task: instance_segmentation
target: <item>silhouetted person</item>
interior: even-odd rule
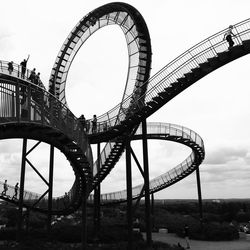
[[[13,61],[12,61],[8,63],[8,69],[10,76],[12,73],[14,68],[13,67]]]
[[[3,188],[2,195],[6,195],[6,193],[8,189],[7,181],[6,179],[3,185]]]
[[[187,224],[185,224],[184,229],[184,234],[187,246],[187,249],[190,249],[189,236],[189,228]]]
[[[35,68],[31,71],[30,75],[28,79],[33,83],[35,83],[36,73],[36,69]]]
[[[106,120],[103,124],[103,131],[107,131],[107,123]]]
[[[65,192],[64,199],[63,201],[64,203],[65,208],[69,203],[69,196],[67,192]]]
[[[26,69],[27,67],[27,63],[29,59],[30,55],[28,55],[27,59],[25,59],[20,63],[21,67],[21,78],[25,78]]]
[[[233,47],[234,43],[233,38],[232,40],[232,36],[236,36],[235,35],[232,31],[233,30],[233,26],[231,25],[230,25],[227,32],[225,33],[224,38],[228,42],[229,46],[228,48],[231,49]]]
[[[90,125],[90,121],[88,119],[86,122],[86,133],[89,133]]]
[[[22,98],[20,102],[21,104],[21,118],[28,118],[28,101],[27,94],[24,90],[22,93]]]
[[[97,131],[97,119],[96,115],[93,115],[92,124],[92,133],[96,133]]]
[[[35,75],[34,79],[34,83],[39,86],[41,85],[40,82],[41,84],[40,76],[40,72],[39,72]]]
[[[14,188],[14,194],[12,198],[13,199],[17,199],[18,192],[19,186],[18,188],[19,183],[16,183],[16,184]]]
[[[82,127],[85,132],[86,124],[86,120],[83,114],[78,118],[78,120],[82,126]]]

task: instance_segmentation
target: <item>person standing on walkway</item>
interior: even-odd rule
[[[3,185],[3,188],[2,195],[5,195],[6,197],[6,193],[8,189],[7,181],[6,179]]]
[[[8,63],[8,69],[10,76],[12,73],[14,68],[13,67],[13,61],[12,61]]]
[[[86,120],[84,115],[82,114],[78,119],[78,120],[80,123],[84,131],[85,131],[86,127]]]
[[[92,124],[92,134],[97,132],[97,119],[96,115],[93,115]]]
[[[227,32],[224,34],[224,40],[225,40],[227,41],[229,45],[228,49],[231,49],[233,47],[234,43],[233,39],[232,38],[233,36],[236,37],[234,33],[232,32],[233,28],[233,27],[234,26],[230,25]]]
[[[187,245],[186,249],[190,249],[189,234],[189,228],[187,224],[185,224],[184,229],[184,233],[186,244]]]
[[[12,198],[13,199],[17,199],[18,192],[19,186],[18,188],[19,183],[17,182],[14,188],[14,194]]]
[[[34,77],[34,82],[37,86],[41,86],[40,73],[39,71]]]
[[[21,67],[21,78],[23,78],[24,80],[26,71],[27,65],[27,63],[29,59],[30,55],[28,55],[27,59],[25,59],[20,63]]]
[[[36,73],[36,68],[34,68],[31,72],[29,78],[28,79],[33,83],[35,83]]]

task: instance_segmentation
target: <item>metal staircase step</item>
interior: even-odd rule
[[[183,77],[181,78],[177,78],[177,82],[181,83],[182,84],[186,84],[187,82],[187,78]],[[175,85],[175,83],[172,83],[172,87],[176,86]]]
[[[195,68],[191,69],[191,70],[194,74],[196,76],[200,76],[202,73],[202,69],[199,67]]]
[[[184,74],[185,78],[189,81],[195,79],[195,74],[193,72],[189,72]]]
[[[226,51],[218,53],[218,57],[220,61],[224,62],[228,61],[229,57],[229,55],[228,51]]]
[[[159,92],[158,95],[165,99],[167,99],[169,96],[169,92],[168,94],[169,89],[167,88],[164,89],[167,90],[163,92]]]
[[[163,101],[164,99],[162,97],[158,96],[151,98],[156,102],[160,104],[164,102]]]
[[[207,60],[212,67],[216,67],[221,65],[221,62],[217,56],[216,57],[208,58]]]
[[[159,104],[154,101],[150,101],[145,104],[153,108],[159,106],[157,105]]]
[[[246,40],[242,42],[243,46],[244,49],[248,51],[250,50],[250,40]]]

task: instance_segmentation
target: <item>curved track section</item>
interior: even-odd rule
[[[173,124],[161,123],[148,123],[147,128],[148,132],[147,137],[149,139],[165,140],[170,141],[177,142],[190,147],[192,151],[190,155],[181,163],[174,168],[167,172],[155,178],[150,181],[150,193],[154,193],[174,184],[187,176],[195,170],[202,162],[204,160],[205,154],[204,144],[202,138],[198,134],[191,130],[187,128]],[[101,201],[104,203],[113,203],[126,201],[127,197],[126,189],[122,191],[114,192],[101,195]],[[133,199],[137,198],[144,193],[144,188],[143,184],[134,187],[132,191]],[[134,135],[132,140],[137,140],[142,139],[142,131],[140,126]],[[93,200],[92,194],[89,199]]]
[[[120,124],[109,122],[110,126],[104,131],[101,126],[97,126],[97,133],[89,134],[89,138],[92,143],[101,141],[103,132],[109,135],[107,136],[112,136],[117,133],[121,133],[125,129],[130,129],[143,119],[148,117],[180,93],[203,77],[224,65],[234,60],[250,53],[250,18],[235,25],[234,26],[234,32],[236,36],[234,39],[236,45],[230,50],[228,50],[228,45],[224,38],[225,29],[197,44],[168,64],[147,81],[147,90],[145,94],[131,105],[131,100],[133,100],[133,94],[125,99],[123,104],[118,104],[115,108],[99,117],[102,122],[105,116],[108,121],[120,120]],[[124,149],[124,143],[120,141],[115,148],[108,147],[106,152],[102,152],[101,158],[102,162],[100,171],[97,171],[97,163],[94,164],[94,181],[97,183],[103,180],[111,170],[119,159]],[[127,107],[126,119],[113,117],[111,115],[114,109],[119,109],[120,106]]]
[[[0,79],[0,139],[19,138],[23,138],[32,139],[52,145],[59,149],[66,157],[70,163],[75,173],[75,182],[72,188],[69,192],[69,196],[66,203],[64,197],[58,197],[54,202],[52,206],[52,214],[62,214],[71,213],[81,205],[82,190],[87,188],[92,182],[92,153],[88,142],[88,138],[81,127],[76,117],[71,113],[69,109],[53,96],[42,88],[24,79],[20,79],[13,75],[6,74],[3,69]],[[48,206],[46,196],[26,192],[24,199],[24,206],[43,212],[47,212]],[[12,199],[11,195],[0,197],[14,203],[18,202],[14,199]]]
[[[151,42],[147,26],[141,14],[133,7],[124,3],[115,2],[104,5],[94,10],[83,17],[73,29],[63,44],[57,57],[50,76],[50,92],[54,94],[62,103],[66,104],[66,98],[65,89],[68,73],[71,65],[77,53],[86,40],[97,31],[102,28],[109,25],[116,25],[120,27],[126,39],[129,59],[128,72],[124,90],[123,99],[137,91],[137,97],[143,94],[146,90],[146,85],[142,83],[148,80],[151,67]],[[122,104],[119,109],[113,110],[116,112],[111,115],[119,118],[120,116],[125,117],[125,115]],[[102,127],[107,126],[103,122]]]
[[[121,28],[127,42],[128,54],[128,72],[121,104],[128,96],[132,95],[131,106],[134,101],[142,96],[146,91],[147,86],[145,83],[149,78],[151,67],[151,44],[149,32],[146,24],[140,13],[133,7],[127,4],[118,2],[104,5],[94,10],[83,17],[73,29],[63,44],[57,57],[50,76],[50,92],[54,94],[60,100],[64,103],[66,103],[65,89],[68,73],[71,65],[80,48],[87,40],[91,36],[97,31],[102,28],[109,25],[116,25]],[[98,183],[105,178],[119,158],[124,150],[124,144],[115,138],[107,143],[102,152],[102,158],[104,164],[101,173],[97,168],[96,162],[93,167],[93,172],[95,176],[93,183],[93,187]],[[121,116],[125,119],[127,112],[127,107],[120,105],[119,109],[115,109],[111,116],[118,117],[117,124]],[[102,127],[104,131],[107,126],[107,121],[98,121],[98,128]],[[102,140],[107,141],[111,137],[104,134]],[[91,125],[87,133],[92,131]],[[92,125],[89,120],[88,124]]]
[[[99,142],[104,138],[111,138],[132,127],[143,119],[148,117],[151,115],[176,96],[194,83],[215,70],[232,61],[250,53],[250,19],[246,20],[234,25],[233,32],[237,35],[233,38],[236,45],[232,49],[228,50],[228,44],[226,40],[224,40],[224,35],[227,29],[221,31],[209,37],[191,48],[172,61],[163,68],[146,82],[147,87],[147,91],[138,98],[134,99],[134,92],[111,110],[102,115],[97,117],[98,124],[96,133],[90,133],[89,136],[90,142],[94,143]],[[126,115],[112,116],[117,113],[115,110],[119,110],[122,105]],[[103,128],[103,123],[107,124],[107,127]]]

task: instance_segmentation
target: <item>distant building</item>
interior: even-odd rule
[[[211,201],[215,203],[219,203],[222,202],[218,199],[215,199]]]

